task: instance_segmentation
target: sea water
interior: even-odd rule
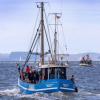
[[[77,62],[70,62],[69,67],[67,71],[68,73],[67,75],[70,77],[72,74],[76,76],[75,77],[76,84],[79,90],[78,93],[65,94],[60,92],[56,93],[46,94],[48,93],[36,93],[32,95],[29,95],[21,94],[17,85],[18,71],[16,65],[16,63],[6,62],[1,62],[0,65],[0,100],[100,100],[100,64],[98,62],[94,62],[93,66],[91,67],[87,67],[79,66],[79,63]]]

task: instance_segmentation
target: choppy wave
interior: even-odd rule
[[[51,94],[43,93],[36,93],[32,95],[28,95],[20,94],[20,92],[18,88],[12,88],[14,89],[10,89],[2,90],[0,92],[0,98],[1,96],[0,100],[100,100],[100,94],[97,94],[83,90],[79,90],[79,92],[77,93],[69,94],[65,94],[61,92],[55,93],[49,93]]]
[[[85,68],[87,67],[81,67],[77,65],[71,66],[69,69],[69,73],[70,71],[69,75],[72,74],[74,74],[76,78],[76,83],[79,89],[79,92],[78,93],[68,94],[60,93],[62,92],[48,94],[46,93],[36,93],[32,95],[27,95],[21,94],[18,87],[17,86],[17,71],[15,66],[10,66],[10,64],[4,64],[2,68],[1,66],[3,65],[0,66],[0,74],[1,72],[0,81],[0,100],[100,100],[100,77],[99,79],[100,73],[100,66],[99,64],[94,66],[95,67],[91,67]],[[6,71],[6,75],[5,73]]]
[[[6,95],[7,96],[14,96],[18,94],[19,94],[19,89],[17,88],[12,88],[14,89],[10,89],[0,90],[0,96]]]
[[[60,100],[62,96],[63,97],[63,93],[60,93],[60,92],[58,93],[47,94],[47,93],[36,93],[32,95],[25,95],[25,94],[20,94],[20,92],[18,88],[13,88],[13,89],[6,89],[6,90],[2,90],[0,91],[0,97],[2,97],[4,99],[5,98],[5,100],[9,97],[10,99],[9,100],[12,99],[12,96],[14,100],[17,100],[17,99],[19,100],[22,99],[22,100],[25,99],[26,100],[27,99],[27,100],[29,99],[30,100],[32,99],[32,100]],[[11,97],[11,98],[10,97]],[[1,100],[1,99],[0,100]]]

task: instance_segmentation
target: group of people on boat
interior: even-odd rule
[[[90,59],[89,55],[87,55],[83,57],[82,58],[80,62],[82,64],[92,64],[92,60]]]
[[[37,70],[33,69],[32,66],[27,65],[23,71],[20,65],[21,64],[17,64],[18,69],[20,77],[21,80],[26,82],[36,84],[40,81],[42,80],[53,79],[67,79],[66,70],[66,68],[64,67],[56,67],[48,68]],[[72,82],[74,82],[74,76],[73,74],[71,78]]]
[[[20,77],[20,79],[27,82],[36,84],[37,82],[38,84],[39,78],[39,72],[32,68],[32,66],[29,66],[27,65],[24,71],[22,70],[20,64],[17,64],[18,69]]]

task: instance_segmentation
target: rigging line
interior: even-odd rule
[[[61,25],[63,36],[64,41],[65,39],[65,48],[67,52],[67,47],[66,43],[67,45],[66,41],[64,32],[62,24]],[[62,22],[60,21],[59,21],[60,23]],[[63,43],[63,45],[64,45],[64,44]]]
[[[29,54],[31,50],[33,44],[37,35],[37,33],[39,29],[40,25],[39,26],[37,30],[36,35],[35,34],[34,39],[29,50],[29,52],[26,58],[26,60],[24,66],[26,65],[27,61],[28,57],[29,59],[30,54]],[[35,24],[33,29],[33,33],[34,33],[36,26],[39,14],[40,10],[39,9],[36,19]],[[31,39],[32,41],[33,36]]]
[[[37,30],[36,34],[32,43],[29,51],[31,50],[33,46],[37,36],[41,23],[41,21]]]
[[[50,25],[50,29],[53,34],[55,32],[53,31],[51,26]],[[54,45],[52,41],[51,44],[52,45]],[[52,51],[53,53],[53,48]]]
[[[51,55],[52,60],[53,58],[50,46],[48,37],[46,32],[45,25],[44,27],[45,33],[47,40],[50,51]]]
[[[41,23],[40,23],[35,36],[30,48],[27,56],[26,59],[24,66],[25,66],[28,61],[30,57],[30,53],[35,41],[39,30],[40,26]]]
[[[33,48],[29,51],[26,61],[24,65],[25,66],[29,60],[34,49],[38,40],[40,36],[40,34],[39,34],[36,41],[35,42],[34,46],[32,46]]]
[[[65,42],[65,46],[63,42],[63,44],[65,47],[66,53],[68,54],[67,50],[68,52],[67,48],[67,45],[64,32],[62,23],[61,25],[63,36],[63,38]],[[67,62],[68,60],[68,55],[66,58]],[[60,23],[62,22],[60,21],[59,21]]]
[[[36,45],[38,40],[39,40],[40,34],[39,34],[36,41],[35,42],[35,43],[31,51],[31,53],[32,53]]]
[[[38,41],[36,48],[36,52],[38,52],[39,43]],[[37,59],[37,54],[35,58],[35,64]]]
[[[44,11],[45,17],[47,25],[48,32],[49,38],[50,36],[50,31],[48,23],[47,16],[45,10]],[[52,44],[51,46],[51,50],[53,53]],[[51,42],[51,37],[50,39],[50,44]]]
[[[36,26],[38,19],[40,11],[40,9],[39,9],[35,22],[33,29],[33,35],[32,33],[30,44],[33,38],[36,27]]]
[[[28,62],[34,49],[40,36],[40,35],[39,33],[37,40],[36,40],[34,45],[31,51],[30,50],[30,54],[27,60],[27,62]]]
[[[29,51],[30,55],[28,58],[28,60],[29,60],[32,53],[36,45],[37,41],[39,38],[40,34],[39,34],[36,41],[35,42],[35,43],[32,48],[30,52]]]
[[[59,60],[59,46],[60,48],[59,43],[59,34],[58,25],[56,26],[57,36],[57,41],[56,39],[58,50],[58,62]],[[57,20],[57,25],[58,23],[58,18]],[[56,52],[57,52],[57,51],[56,50]]]
[[[24,66],[25,66],[28,61],[30,57],[31,51],[33,50],[31,50],[33,46],[36,39],[38,33],[38,29],[37,28],[37,32],[35,36],[30,49],[26,58],[26,60]]]
[[[32,47],[37,35],[36,33],[35,38],[32,43],[31,47],[26,58],[26,60],[24,66],[25,66],[28,61],[29,60]]]
[[[51,33],[54,33],[54,30],[53,32],[51,25],[49,31],[51,30]],[[53,43],[52,41],[51,44],[51,48],[52,47]],[[52,53],[53,52],[53,48],[50,49],[52,49]],[[50,38],[50,33],[49,36]]]

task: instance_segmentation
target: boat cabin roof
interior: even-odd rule
[[[60,65],[50,64],[47,64],[39,66],[39,68],[55,68],[53,67],[57,68],[60,67],[67,68],[69,66],[65,65],[62,65],[64,66]]]

